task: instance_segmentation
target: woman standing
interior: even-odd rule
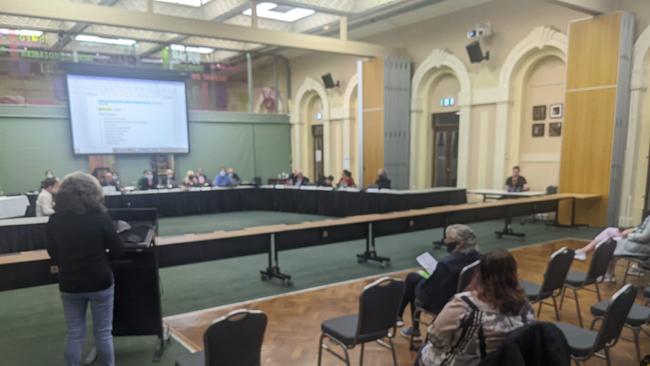
[[[534,319],[533,311],[517,279],[517,266],[514,258],[509,252],[500,250],[482,256],[474,281],[470,286],[471,290],[456,295],[440,312],[429,330],[429,342],[422,348],[415,365],[428,366],[446,365],[451,366],[472,366],[480,364],[482,345],[487,353],[494,351],[501,345],[508,334]],[[483,340],[479,336],[480,330],[484,334]]]
[[[123,244],[116,232],[103,204],[103,196],[100,184],[93,176],[80,172],[75,172],[65,177],[55,197],[56,213],[50,217],[47,227],[47,249],[54,265],[58,266],[59,285],[67,328],[65,347],[65,360],[67,365],[74,366],[81,365],[81,357],[86,327],[86,307],[90,304],[93,322],[93,328],[99,364],[103,366],[115,366],[115,361],[112,336],[113,300],[114,295],[113,278],[109,259],[119,256],[123,248]]]

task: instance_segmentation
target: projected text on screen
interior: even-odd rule
[[[68,75],[67,79],[74,152],[78,154],[162,153],[187,153],[189,148],[185,88],[184,81],[151,80],[78,75]]]

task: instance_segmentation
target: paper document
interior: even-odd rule
[[[430,275],[434,273],[437,266],[438,262],[430,253],[426,252],[416,258],[417,261],[424,270]]]

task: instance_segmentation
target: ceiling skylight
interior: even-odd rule
[[[293,22],[311,15],[315,13],[314,10],[295,7],[284,6],[269,2],[261,2],[256,7],[257,17],[287,22]],[[250,8],[243,12],[244,15],[251,16],[252,14],[252,9]]]
[[[107,38],[95,36],[87,35],[77,35],[75,38],[76,41],[97,43],[110,44],[128,46],[133,46],[136,42],[135,40],[127,39]]]
[[[169,3],[188,6],[196,7],[200,7],[205,4],[209,2],[211,0],[156,0],[154,1]]]
[[[42,31],[32,30],[23,29],[19,30],[11,29],[0,29],[0,34],[7,35],[31,36],[40,36],[44,33]]]
[[[176,44],[172,44],[170,47],[172,50],[177,51],[191,52],[203,54],[207,54],[211,53],[215,50],[214,49],[206,47],[197,47],[187,46]]]

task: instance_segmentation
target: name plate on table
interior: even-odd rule
[[[191,187],[190,186],[189,191],[196,192],[200,191],[203,189],[200,187]]]

